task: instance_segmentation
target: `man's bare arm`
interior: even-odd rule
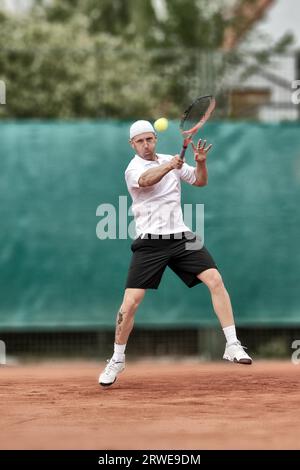
[[[208,184],[208,173],[205,159],[204,161],[201,162],[197,161],[195,171],[196,180],[194,184],[196,186],[204,186]]]
[[[179,157],[179,155],[175,155],[169,162],[162,164],[155,168],[152,168],[143,173],[139,178],[138,183],[140,187],[144,187],[151,186],[157,183],[170,171],[174,169],[179,169],[183,166],[183,161]]]
[[[194,158],[196,162],[196,166],[195,171],[196,180],[194,184],[196,186],[203,186],[207,185],[208,181],[208,173],[206,165],[206,160],[207,154],[213,145],[211,144],[206,147],[206,140],[202,143],[201,138],[198,142],[197,147],[191,142],[194,153]]]

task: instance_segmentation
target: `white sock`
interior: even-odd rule
[[[230,344],[231,344],[238,341],[236,334],[236,330],[235,325],[233,325],[223,328],[223,331],[226,338],[227,343]]]
[[[123,362],[125,359],[125,352],[126,344],[122,345],[116,344],[115,342],[114,347],[114,353],[112,358],[116,361],[119,362]]]

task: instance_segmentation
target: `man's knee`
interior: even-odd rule
[[[141,302],[145,294],[145,290],[143,289],[126,289],[125,292],[122,306],[124,309],[128,309],[132,310],[133,308],[135,311]]]
[[[210,290],[216,290],[224,287],[223,281],[222,277],[217,269],[208,269],[200,274],[198,277],[200,278],[203,283],[205,283]]]

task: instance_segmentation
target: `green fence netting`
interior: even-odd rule
[[[128,210],[123,206],[119,212],[119,197],[128,195],[123,173],[133,153],[128,143],[128,123],[112,121],[54,122],[1,122],[0,129],[1,248],[0,253],[1,291],[0,296],[0,330],[37,329],[110,328],[114,325],[116,313],[121,303],[130,255],[130,239],[119,239],[117,225],[117,238],[101,240],[96,236],[96,227],[101,219],[96,213],[98,205],[109,204],[116,209],[116,223]],[[231,296],[237,323],[241,325],[300,325],[300,125],[293,123],[271,124],[213,122],[206,125],[201,135],[214,144],[208,158],[209,184],[206,188],[191,187],[183,183],[183,203],[205,205],[205,243],[215,259]],[[217,324],[207,288],[202,285],[189,289],[168,269],[158,291],[149,291],[136,316],[136,323],[142,327],[193,327]],[[181,138],[175,121],[159,138],[158,152],[175,154],[181,147]],[[192,164],[192,154],[187,154],[187,160]]]

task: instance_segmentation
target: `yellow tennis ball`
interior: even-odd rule
[[[165,131],[168,127],[168,120],[165,118],[160,118],[155,121],[154,126],[155,130],[159,132]]]

